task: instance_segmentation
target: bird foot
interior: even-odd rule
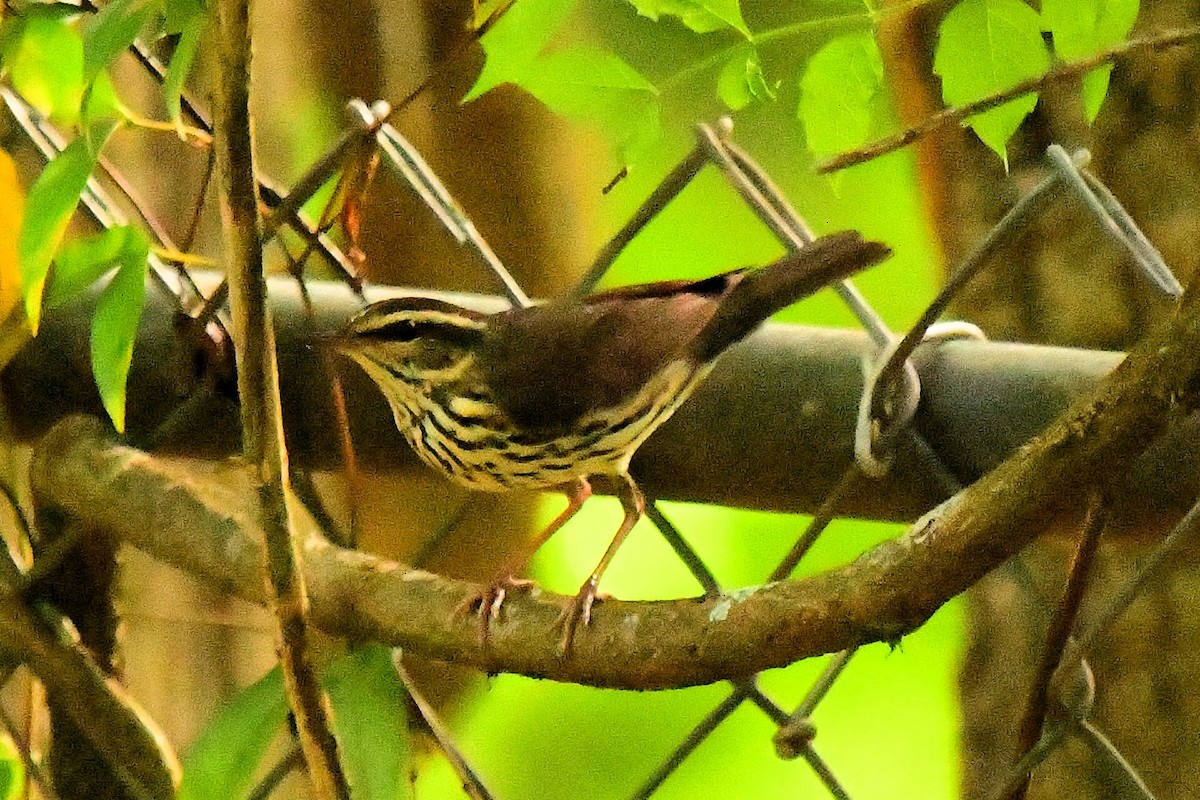
[[[478,611],[478,642],[481,647],[487,647],[491,624],[499,619],[502,606],[511,591],[528,591],[537,585],[533,580],[518,578],[510,574],[503,574],[495,578],[476,593],[466,598],[456,609],[454,617],[462,619]]]
[[[555,623],[555,629],[561,629],[562,633],[557,649],[560,657],[565,659],[570,656],[574,637],[581,624],[586,627],[591,621],[591,615],[593,606],[597,600],[603,600],[598,595],[596,582],[589,580],[583,584],[578,592],[567,604],[559,615]]]

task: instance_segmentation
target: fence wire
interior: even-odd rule
[[[1028,220],[1071,195],[1081,200],[1103,233],[1125,249],[1146,279],[1171,299],[1181,295],[1180,286],[1158,252],[1109,190],[1085,169],[1090,155],[1052,145],[1046,154],[1051,173],[1025,195],[961,263],[917,324],[902,336],[894,335],[848,279],[835,289],[871,337],[875,352],[866,355],[866,377],[854,443],[856,460],[831,491],[783,559],[763,580],[780,581],[790,576],[838,513],[843,496],[861,482],[886,471],[897,448],[911,448],[948,498],[963,487],[912,423],[920,400],[920,378],[909,359],[919,344],[931,337],[980,335],[977,330],[959,325],[939,328],[937,322],[954,296]],[[357,291],[361,287],[354,260],[330,235],[339,215],[327,212],[319,222],[307,218],[301,209],[323,185],[345,171],[348,160],[377,152],[460,244],[472,251],[513,305],[527,305],[527,296],[415,148],[387,120],[391,110],[386,103],[350,103],[351,126],[289,191],[261,175],[265,237],[278,238],[285,227],[298,235],[303,249],[288,256],[298,270],[311,254],[318,254]],[[1093,758],[1122,775],[1121,797],[1154,797],[1131,764],[1088,717],[1097,691],[1087,657],[1097,638],[1151,582],[1167,558],[1200,531],[1200,503],[1190,511],[1100,614],[1081,626],[1073,609],[1055,621],[1069,635],[1048,644],[1043,658],[1051,667],[1041,687],[1046,712],[1036,719],[1037,733],[991,797],[1022,798],[1031,772],[1073,737],[1086,743]],[[733,141],[728,120],[715,125],[698,125],[696,144],[599,254],[573,291],[582,297],[596,285],[624,247],[708,165],[720,171],[767,229],[791,252],[813,241],[811,229],[754,159]],[[813,714],[855,657],[855,649],[835,654],[801,701],[790,709],[766,693],[756,675],[729,683],[729,691],[635,790],[631,798],[650,798],[681,764],[738,709],[749,703],[777,726],[773,742],[780,758],[803,760],[832,798],[850,798],[833,765],[820,756]],[[218,343],[227,340],[224,320],[225,284],[205,296],[182,265],[170,265],[152,255],[150,274],[156,290],[170,296],[179,312],[197,323],[190,332]],[[112,165],[104,164],[105,178],[90,181],[83,197],[85,207],[102,226],[124,224],[122,204],[142,208],[131,186]],[[709,597],[724,591],[712,572],[656,502],[650,502],[646,514]],[[10,88],[0,86],[0,96],[15,119],[48,160],[64,147],[65,139]],[[477,772],[460,752],[397,658],[398,670],[473,797],[492,797]],[[185,94],[183,106],[191,124],[211,133],[211,125],[200,105]],[[141,217],[168,250],[179,249],[147,211]],[[137,57],[160,80],[165,72],[150,52],[138,46]],[[1084,586],[1069,583],[1063,594],[1080,593]],[[343,185],[341,202],[357,202]],[[112,198],[112,192],[125,195],[123,204]],[[201,207],[207,181],[195,205]]]

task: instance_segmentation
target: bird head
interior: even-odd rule
[[[440,300],[408,297],[391,299],[372,304],[355,316],[332,341],[334,348],[356,362],[381,386],[398,381],[410,385],[433,385],[457,378],[473,359],[473,350],[482,340],[487,327],[486,315]]]

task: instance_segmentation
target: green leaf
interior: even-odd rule
[[[1094,122],[1106,97],[1113,65],[1107,64],[1099,67],[1083,76],[1081,83],[1081,95],[1083,99],[1085,116],[1089,124]]]
[[[177,800],[209,800],[213,798],[240,798],[245,796],[263,755],[274,736],[283,729],[287,716],[287,708],[280,669],[274,668],[254,684],[244,690],[211,721],[184,760],[182,782]]]
[[[112,0],[88,18],[83,28],[84,65],[83,69],[84,83],[90,82],[99,72],[112,64],[120,54],[127,49],[155,14],[161,10],[161,0]]]
[[[518,83],[542,50],[565,21],[575,6],[576,0],[517,0],[480,39],[486,58],[481,74],[461,102],[468,102],[504,83]]]
[[[329,665],[324,682],[333,711],[333,725],[354,800],[396,800],[413,797],[410,775],[410,751],[406,709],[406,692],[395,671],[388,648],[380,645],[369,645],[354,650]]]
[[[102,71],[95,76],[85,95],[82,110],[82,121],[84,125],[84,134],[89,137],[106,136],[111,126],[125,119],[126,113],[117,96],[108,71]]]
[[[185,84],[195,60],[202,37],[207,27],[208,18],[202,6],[196,3],[198,11],[180,22],[181,27],[180,38],[173,53],[163,84],[164,98],[169,118],[174,125],[181,139],[185,137],[182,118],[181,99]]]
[[[753,38],[743,18],[739,0],[629,0],[639,14],[656,21],[663,15],[678,17],[685,26],[697,33],[705,33],[732,27],[748,40]]]
[[[118,432],[124,432],[126,400],[126,384],[145,296],[145,283],[149,242],[141,231],[130,227],[117,257],[118,267],[109,284],[101,294],[92,320],[91,335],[91,349],[93,373],[102,402]]]
[[[77,119],[85,85],[83,43],[77,31],[67,24],[67,17],[58,9],[33,6],[25,9],[21,16],[13,18],[4,35],[3,61],[14,87],[40,113],[64,125],[74,124]]]
[[[968,103],[1006,89],[1023,80],[1044,74],[1050,66],[1050,55],[1042,38],[1039,15],[1019,0],[964,0],[948,13],[941,23],[933,70],[943,79],[943,101],[952,106]],[[965,123],[1007,163],[1006,142],[1036,105],[1038,95],[1030,93],[996,108],[969,118]]]
[[[30,188],[26,201],[26,209],[18,240],[18,258],[26,313],[34,335],[38,330],[45,281],[51,260],[61,241],[95,162],[97,155],[108,133],[93,140],[96,148],[89,147],[88,137],[80,136],[48,164]]]
[[[775,99],[774,88],[766,82],[757,51],[752,44],[746,43],[737,48],[718,76],[717,89],[718,97],[732,110],[741,110],[756,100]]]
[[[170,35],[180,34],[193,25],[198,17],[207,18],[206,0],[165,0],[164,7],[163,35]]]
[[[625,163],[629,164],[661,135],[658,90],[629,65],[613,53],[586,45],[576,47],[538,58],[520,81],[521,86],[556,113],[598,124],[617,146]]]
[[[116,265],[130,235],[130,226],[120,226],[104,230],[98,234],[70,239],[62,244],[54,258],[44,292],[44,306],[52,309],[90,286]]]
[[[15,745],[8,736],[0,734],[0,800],[14,800],[25,796],[26,783],[24,766],[17,752]]]
[[[1043,0],[1041,18],[1044,29],[1052,34],[1056,55],[1063,61],[1073,61],[1093,55],[1122,42],[1131,31],[1139,10],[1138,0]],[[1112,66],[1106,65],[1086,74],[1082,83],[1082,93],[1088,122],[1094,121],[1106,94]]]
[[[882,57],[874,37],[868,33],[855,33],[838,37],[825,44],[807,63],[800,80],[801,95],[797,115],[804,127],[809,149],[816,155],[823,158],[861,146],[880,130],[890,111],[888,99],[885,89]]]

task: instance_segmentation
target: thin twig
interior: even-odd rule
[[[243,437],[243,456],[255,475],[266,554],[266,578],[276,622],[282,672],[299,739],[317,798],[349,800],[349,789],[337,757],[337,750],[314,669],[308,659],[308,600],[301,560],[300,543],[285,496],[288,479],[287,453],[284,447],[272,319],[266,301],[267,292],[262,259],[262,229],[259,217],[249,110],[250,20],[248,0],[222,0],[216,4],[220,72],[215,93],[216,155],[231,308],[234,323]]]
[[[357,548],[359,533],[359,510],[363,479],[356,453],[351,439],[349,415],[337,357],[332,348],[322,348],[321,357],[326,365],[325,373],[330,379],[329,391],[334,403],[334,420],[342,456],[341,472],[344,477],[345,502],[350,514],[346,524],[346,548]]]
[[[341,276],[350,280],[351,288],[360,292],[352,263],[335,243],[327,236],[321,234],[297,211],[286,220],[289,225],[301,238],[320,249],[328,261],[339,268]],[[139,40],[135,40],[130,49],[136,60],[161,84],[165,79],[168,68],[149,47]],[[213,127],[210,115],[185,87],[180,96],[181,110],[200,130],[212,134]],[[265,174],[257,173],[257,178],[261,201],[269,208],[275,208],[282,204],[288,195],[277,182]],[[213,318],[227,298],[228,288],[223,280],[212,296],[195,314],[196,319],[202,324]],[[183,239],[190,246],[210,172],[206,172],[205,182],[199,194],[195,213],[187,236]]]
[[[454,742],[449,730],[442,721],[436,710],[425,698],[404,665],[402,651],[394,649],[392,659],[397,674],[432,735],[459,779],[462,788],[472,800],[493,800],[494,796],[487,788]]]
[[[341,168],[350,152],[370,143],[379,129],[386,121],[392,109],[385,101],[379,101],[368,108],[363,104],[352,105],[354,123],[354,127],[346,131],[314,162],[286,196],[263,221],[263,235],[269,239],[282,223],[294,219],[304,204]]]
[[[268,800],[286,777],[298,768],[304,765],[303,753],[299,745],[294,744],[283,756],[276,761],[246,796],[246,800]]]
[[[1104,492],[1095,487],[1090,494],[1081,537],[1072,564],[1064,592],[1048,630],[1018,734],[1018,752],[1024,753],[1032,751],[1041,737],[1051,700],[1051,682],[1066,650],[1069,638],[1076,625],[1079,611],[1090,577],[1101,534],[1107,521],[1108,505]],[[1012,800],[1023,800],[1028,790],[1028,774],[1008,797]]]
[[[608,242],[596,257],[587,271],[572,290],[572,296],[583,297],[590,293],[628,243],[686,187],[708,161],[707,155],[702,147],[696,146],[689,153],[659,184],[645,201],[639,206],[634,215]]]
[[[382,101],[369,108],[370,115],[356,114],[357,127],[344,132],[304,174],[290,192],[283,193],[261,177],[259,183],[261,199],[271,212],[263,221],[263,242],[278,236],[281,225],[287,223],[306,243],[305,259],[308,250],[319,248],[331,262],[339,267],[339,277],[348,282],[352,289],[361,294],[361,283],[352,262],[329,238],[321,223],[313,223],[305,219],[301,211],[302,207],[337,171],[350,151],[373,137],[390,112],[390,107]],[[197,320],[204,321],[214,317],[227,298],[229,289],[227,280],[223,280],[209,297],[196,316]]]
[[[33,757],[30,744],[22,734],[19,727],[7,712],[4,706],[0,703],[0,724],[15,746],[27,774],[37,785],[39,795],[46,800],[58,800],[58,796],[54,789],[53,785],[37,761]]]
[[[1009,88],[968,104],[942,110],[900,133],[877,141],[858,149],[841,154],[818,165],[817,172],[823,174],[830,173],[874,159],[908,145],[928,135],[947,123],[956,122],[997,107],[1020,96],[1040,90],[1050,83],[1078,78],[1098,67],[1123,57],[1147,50],[1163,49],[1180,45],[1200,36],[1200,26],[1176,30],[1170,30],[1142,38],[1129,40],[1110,49],[1081,60],[1062,65],[1039,76],[1022,81]]]

